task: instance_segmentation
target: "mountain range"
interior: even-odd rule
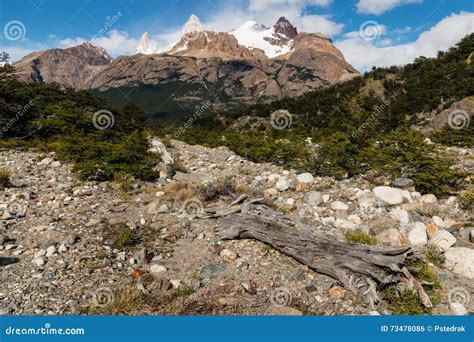
[[[270,29],[251,20],[236,29],[229,32],[215,32],[203,30],[198,18],[192,15],[179,42],[167,51],[159,51],[147,32],[143,34],[135,55],[112,58],[104,49],[85,43],[78,46],[64,49],[53,49],[31,53],[15,64],[17,72],[21,79],[28,82],[43,83],[54,82],[66,87],[89,90],[116,105],[123,105],[129,102],[134,102],[143,108],[147,114],[164,119],[176,119],[190,114],[205,101],[211,101],[214,112],[236,106],[277,99],[286,96],[296,96],[312,90],[349,80],[360,74],[351,66],[330,39],[318,33],[300,33],[284,16]]]

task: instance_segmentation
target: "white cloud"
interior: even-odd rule
[[[14,62],[19,60],[25,56],[32,52],[37,51],[38,48],[33,47],[15,46],[0,46],[0,52],[4,51],[10,54],[10,61]]]
[[[276,6],[299,6],[297,7],[314,6],[327,7],[332,4],[332,0],[250,0],[248,8],[249,11],[261,11]]]
[[[319,32],[329,37],[339,34],[345,25],[331,21],[330,16],[305,14],[305,9],[309,6],[329,7],[333,0],[239,0],[234,1],[224,2],[220,10],[203,21],[204,29],[219,32],[226,32],[236,29],[249,20],[254,20],[269,27],[273,26],[282,15],[286,16],[301,32]],[[49,47],[53,41],[56,46],[63,48],[76,46],[87,41],[94,45],[104,48],[114,57],[121,55],[135,55],[141,37],[130,37],[128,33],[124,31],[112,30],[101,36],[87,37],[70,37],[62,39],[55,37],[50,37]],[[163,47],[161,51],[167,51],[178,42],[182,35],[182,26],[175,26],[159,32],[150,32],[153,44]],[[12,54],[16,60],[25,55],[19,51]],[[143,27],[144,31],[150,31],[149,28]],[[28,49],[28,53],[36,49]]]
[[[452,15],[443,19],[429,30],[422,33],[416,41],[404,44],[387,46],[382,46],[388,41],[384,37],[380,41],[364,39],[358,32],[351,32],[345,35],[343,39],[335,42],[335,44],[343,53],[348,61],[357,69],[361,71],[369,70],[373,66],[377,66],[381,67],[395,65],[403,65],[411,62],[416,58],[420,56],[431,57],[435,57],[438,51],[444,51],[455,45],[466,35],[474,32],[474,12],[460,12],[462,13]]]
[[[422,3],[423,0],[359,0],[357,7],[357,12],[365,14],[372,14],[379,15],[387,11],[394,9],[394,8],[402,5],[409,4]]]
[[[305,15],[298,18],[298,23],[299,23],[298,27],[300,31],[307,32],[321,32],[327,36],[331,37],[341,32],[344,26],[343,24],[338,24],[324,16],[316,15]]]
[[[208,19],[204,24],[205,29],[216,31],[229,31],[238,28],[246,21],[253,20],[268,27],[273,26],[281,16],[285,16],[291,23],[297,27],[299,31],[310,32],[319,32],[331,37],[341,32],[344,24],[337,23],[331,20],[330,16],[322,15],[306,14],[305,9],[309,6],[317,6],[326,7],[332,4],[332,0],[250,0],[248,6],[229,4],[225,6],[216,14]]]
[[[96,37],[91,38],[93,39],[88,40],[82,37],[70,38],[63,39],[58,41],[59,46],[63,48],[71,47],[76,46],[87,41],[94,45],[106,49],[108,53],[115,57],[121,55],[130,55],[136,53],[136,49],[139,43],[139,39],[130,38],[127,32],[115,30],[111,30],[107,35]]]

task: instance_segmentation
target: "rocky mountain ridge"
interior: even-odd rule
[[[157,54],[147,33],[143,37],[138,50],[142,53],[132,56],[121,56],[114,60],[90,44],[83,44],[74,48],[48,50],[31,54],[14,64],[22,80],[39,83],[55,82],[62,85],[79,89],[90,89],[115,103],[131,100],[142,106],[148,114],[157,113],[166,99],[163,94],[173,94],[173,101],[186,112],[211,97],[216,105],[250,103],[288,96],[296,96],[315,89],[348,80],[359,75],[329,39],[319,34],[299,33],[285,18],[281,18],[275,26],[269,29],[254,22],[247,22],[240,28],[229,33],[205,31],[194,31],[185,33],[179,42],[169,51]],[[177,108],[171,107],[164,110],[170,112]]]

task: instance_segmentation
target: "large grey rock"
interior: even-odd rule
[[[385,216],[378,216],[370,222],[369,223],[368,225],[372,234],[377,235],[389,229],[395,228],[399,225],[396,221],[389,217]]]
[[[275,186],[277,190],[277,191],[281,192],[285,191],[289,189],[290,185],[289,181],[285,178],[280,178],[277,182]]]
[[[312,184],[314,181],[314,177],[309,173],[304,173],[297,176],[297,179],[299,183]]]
[[[376,236],[378,243],[387,246],[392,246],[394,247],[407,245],[407,241],[405,237],[401,234],[399,230],[394,228],[392,228],[384,231],[380,233]]]
[[[395,187],[404,189],[408,188],[413,187],[414,183],[415,182],[411,179],[407,178],[398,178],[391,184]]]
[[[317,206],[321,204],[323,202],[322,195],[320,192],[312,191],[310,191],[307,196],[307,200],[309,205],[313,206]]]
[[[430,238],[429,244],[438,248],[443,251],[447,250],[455,244],[457,240],[452,234],[445,230],[439,230],[439,231],[435,233],[431,239]]]
[[[166,146],[164,145],[160,139],[155,137],[156,138],[152,138],[150,142],[151,146],[149,150],[150,152],[159,154],[164,164],[169,165],[173,164],[174,162],[173,158],[171,156],[167,150]]]
[[[474,250],[469,248],[461,247],[452,247],[447,250],[445,254],[445,267],[455,273],[459,275],[470,279],[474,279]]]
[[[407,211],[399,208],[395,208],[391,210],[389,214],[392,219],[399,222],[403,224],[405,224],[409,223],[409,215]]]
[[[426,226],[424,227],[417,227],[409,231],[408,235],[407,237],[410,243],[414,246],[423,246],[427,244],[428,240],[427,235]]]
[[[392,205],[398,205],[403,203],[403,198],[399,189],[394,188],[385,186],[381,186],[373,189],[373,193],[374,193],[376,197],[382,204],[391,206]]]

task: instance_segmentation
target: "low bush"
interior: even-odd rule
[[[0,168],[0,190],[3,189],[9,185],[11,178],[11,174],[9,170],[5,168]]]
[[[352,230],[345,233],[345,237],[348,242],[358,244],[372,245],[376,245],[377,244],[377,240],[376,238],[371,236],[359,229],[355,229],[357,230]]]

